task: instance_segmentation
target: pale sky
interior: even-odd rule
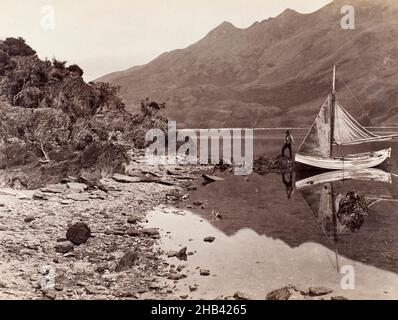
[[[163,52],[186,47],[202,38],[210,31],[224,21],[228,21],[241,28],[245,28],[257,21],[276,16],[287,8],[291,8],[303,13],[312,12],[331,2],[331,0],[0,0],[0,38],[11,36],[22,36],[38,53],[41,58],[56,58],[78,64],[85,70],[85,80],[92,80],[111,72],[122,70],[149,62]]]

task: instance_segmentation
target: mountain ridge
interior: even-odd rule
[[[222,23],[197,42],[185,48],[164,53],[147,64],[101,77],[100,81],[109,81],[121,86],[121,94],[128,106],[133,110],[139,107],[140,100],[146,96],[167,103],[166,113],[169,119],[176,120],[180,127],[249,127],[310,125],[321,104],[331,89],[331,68],[336,63],[338,68],[338,80],[337,85],[339,97],[350,112],[365,124],[398,124],[398,92],[396,88],[398,65],[398,25],[394,17],[398,14],[397,4],[390,0],[384,1],[354,0],[348,1],[337,0],[310,14],[301,14],[289,8],[276,17],[257,22],[246,28],[240,29],[227,22]],[[356,16],[356,30],[343,30],[340,26],[342,5],[354,5]]]

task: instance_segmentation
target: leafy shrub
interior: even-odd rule
[[[77,73],[80,77],[83,76],[84,72],[78,65],[74,64],[68,67],[68,69],[70,72]]]
[[[36,54],[36,51],[26,44],[26,42],[22,37],[16,38],[15,38],[10,37],[5,39],[1,44],[0,42],[0,50],[7,52],[9,56],[31,56]]]
[[[61,70],[65,69],[67,62],[68,61],[62,61],[58,60],[55,58],[53,58],[52,62],[54,67],[58,69],[62,69]]]

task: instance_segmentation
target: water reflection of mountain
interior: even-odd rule
[[[277,175],[261,176],[254,174],[249,177],[225,176],[225,180],[214,183],[200,188],[191,194],[192,203],[198,201],[205,203],[205,209],[194,207],[194,212],[211,221],[212,224],[227,235],[232,235],[241,229],[250,228],[259,234],[282,240],[293,248],[309,242],[319,243],[333,250],[336,250],[336,241],[325,233],[324,226],[319,218],[319,208],[320,194],[315,190],[322,190],[326,184],[333,187],[333,193],[342,194],[356,190],[360,195],[367,196],[367,200],[371,206],[369,215],[357,233],[345,232],[338,232],[338,253],[350,259],[398,273],[398,211],[394,199],[398,199],[398,187],[389,175],[376,179],[367,179],[370,177],[349,177],[345,176],[343,180],[335,179],[317,184],[312,182],[310,177],[309,184],[304,188],[293,192],[290,200],[281,176]],[[222,220],[213,219],[211,214],[213,210],[220,212]],[[301,180],[295,183],[300,184]]]

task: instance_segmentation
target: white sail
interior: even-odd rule
[[[298,151],[298,153],[305,155],[317,156],[326,158],[330,157],[331,145],[331,132],[330,109],[330,96],[322,106],[320,111],[307,135],[305,138]]]
[[[354,117],[349,114],[337,101],[334,107],[334,121],[333,144],[338,145],[352,145],[365,143],[375,141],[382,141],[389,140],[398,135],[382,136],[376,135],[369,131],[356,121]],[[331,154],[331,138],[330,101],[331,97],[329,97],[323,105],[315,121],[304,140],[297,153],[302,155],[315,156],[325,158],[330,158]]]
[[[334,136],[334,143],[338,145],[351,145],[374,141],[389,140],[395,136],[381,136],[373,134],[356,121],[339,103],[335,103],[335,108]]]

